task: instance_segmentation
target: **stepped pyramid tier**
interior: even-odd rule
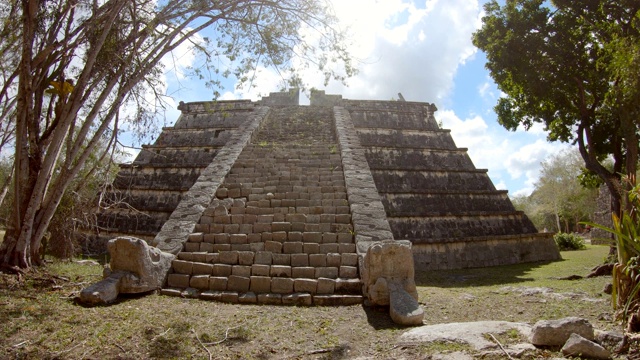
[[[182,115],[174,127],[164,129],[157,142],[143,151],[130,166],[123,167],[113,186],[121,192],[104,197],[126,196],[127,204],[146,216],[128,217],[134,211],[127,207],[115,207],[99,214],[104,230],[101,237],[132,236],[146,239],[154,247],[174,257],[162,293],[241,303],[296,304],[351,304],[364,302],[390,306],[393,320],[407,325],[422,322],[413,280],[414,269],[436,269],[488,266],[559,259],[559,253],[550,235],[538,232],[524,213],[515,210],[505,191],[496,190],[485,170],[476,169],[464,148],[457,148],[449,131],[439,128],[434,116],[434,104],[399,101],[356,101],[313,90],[310,106],[298,106],[298,92],[273,93],[259,101],[224,101],[181,104]]]

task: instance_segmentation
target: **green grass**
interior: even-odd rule
[[[155,295],[125,297],[111,306],[86,308],[76,304],[73,298],[81,288],[99,279],[103,267],[67,262],[57,262],[19,282],[12,276],[0,275],[0,358],[38,359],[43,358],[73,359],[80,358],[131,359],[200,359],[209,357],[208,351],[217,359],[320,359],[365,357],[382,358],[423,358],[438,352],[473,351],[463,345],[452,343],[439,343],[416,346],[399,346],[396,339],[406,329],[393,324],[386,309],[357,306],[343,307],[293,307],[225,304]],[[569,281],[555,278],[574,274],[586,275],[592,267],[600,263],[608,251],[607,247],[589,246],[587,250],[562,253],[564,260],[545,264],[525,264],[492,268],[421,272],[416,275],[421,303],[425,310],[425,323],[432,324],[459,321],[494,320],[522,321],[532,324],[541,319],[575,316],[584,316],[600,329],[618,328],[618,323],[611,321],[611,309],[608,296],[600,292],[610,277]],[[541,294],[523,295],[513,289],[529,288],[547,287],[555,294],[575,294],[564,298]],[[506,344],[518,341],[513,334],[493,334]]]

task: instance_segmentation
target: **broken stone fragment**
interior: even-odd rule
[[[533,326],[531,336],[531,343],[537,346],[560,346],[564,344],[573,333],[577,334],[589,340],[594,340],[595,336],[593,326],[586,319],[575,317],[568,317],[563,319],[553,320],[540,320]]]
[[[159,289],[164,283],[171,266],[172,260],[176,257],[172,254],[163,252],[159,249],[148,245],[144,240],[131,237],[119,237],[109,241],[107,246],[111,257],[110,270],[105,271],[103,280],[82,290],[80,294],[80,301],[88,305],[97,305],[110,303],[116,300],[118,293],[141,293]]]
[[[565,343],[561,350],[564,355],[569,356],[580,356],[581,358],[600,359],[610,359],[611,355],[610,352],[598,344],[583,337],[577,334],[573,333]]]

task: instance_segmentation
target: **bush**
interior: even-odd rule
[[[553,237],[560,251],[577,250],[581,250],[586,249],[586,246],[583,237],[574,234],[564,233],[558,233]]]

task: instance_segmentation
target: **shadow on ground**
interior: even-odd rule
[[[460,288],[481,286],[502,285],[516,284],[535,280],[528,275],[534,270],[548,264],[555,262],[562,262],[566,260],[562,260],[519,264],[481,268],[476,268],[449,270],[416,271],[415,280],[417,286],[451,288]]]

